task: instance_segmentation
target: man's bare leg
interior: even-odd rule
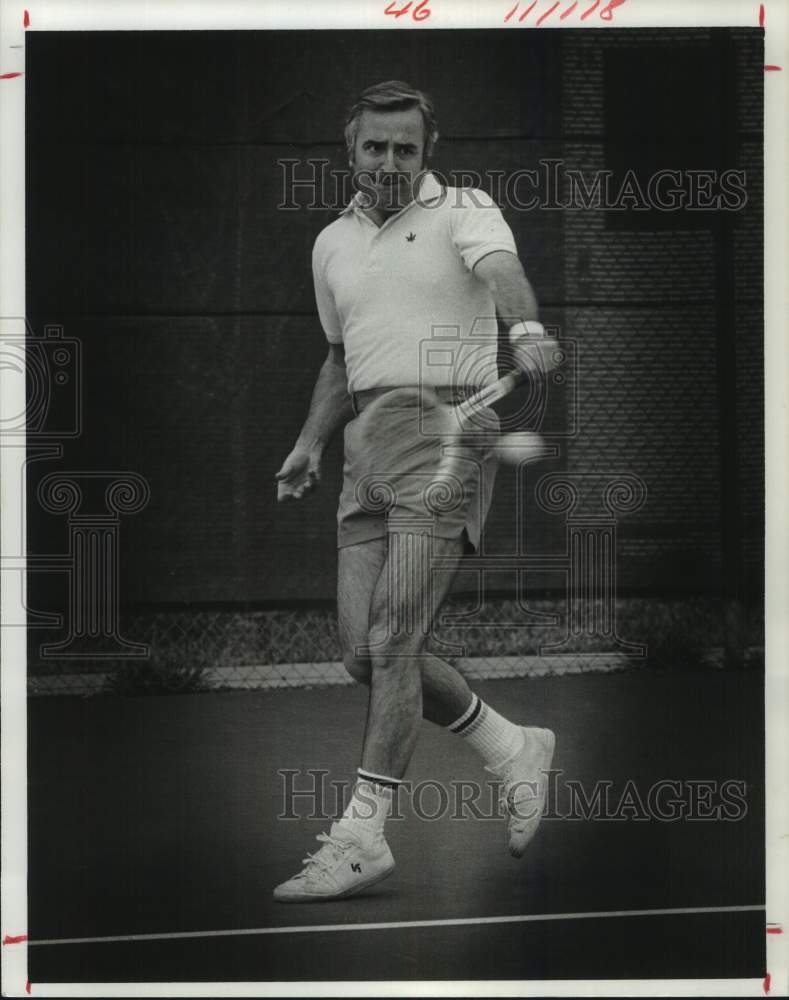
[[[372,665],[367,648],[370,642],[370,616],[372,599],[387,560],[388,542],[386,538],[379,538],[341,548],[338,554],[338,619],[345,667],[354,679],[361,683],[370,684]],[[460,717],[468,707],[473,696],[468,684],[458,671],[440,658],[422,649],[419,657],[422,685],[422,712],[424,719],[446,728]],[[455,571],[451,569],[446,573],[433,576],[433,618],[449,590]],[[463,548],[461,540],[433,539],[433,553],[437,554],[436,543],[440,544],[442,557],[456,556],[459,562]]]
[[[357,680],[372,683],[361,771],[397,779],[404,773],[418,734],[420,706],[424,717],[462,736],[481,757],[490,771],[504,779],[503,793],[511,813],[509,827],[511,852],[519,857],[536,831],[547,791],[546,773],[553,754],[554,736],[547,730],[521,727],[501,716],[475,696],[460,673],[439,658],[424,652],[424,639],[450,587],[462,550],[462,541],[433,538],[428,545],[413,544],[408,547],[398,544],[399,564],[385,539],[341,550],[340,617],[348,669]],[[444,560],[454,555],[457,564],[447,573],[431,578],[422,565],[413,561],[439,555]],[[364,632],[364,613],[367,603],[357,588],[364,587],[378,573],[370,611],[369,650],[357,640]],[[428,583],[421,590],[414,581]]]
[[[371,689],[362,760],[362,770],[398,778],[403,775],[417,739],[423,708],[422,692],[423,676],[421,654],[437,608],[442,604],[454,576],[453,570],[435,576],[431,571],[431,557],[461,557],[462,540],[435,538],[427,529],[404,530],[390,531],[387,556],[373,593],[370,613],[369,648],[371,667]],[[472,695],[458,673],[464,689],[466,704]]]

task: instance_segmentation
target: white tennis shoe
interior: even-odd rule
[[[322,833],[316,838],[324,845],[314,854],[309,854],[303,861],[303,871],[274,888],[273,897],[280,902],[304,902],[340,899],[353,895],[382,880],[392,873],[395,863],[388,845],[382,835],[375,840],[372,845],[363,845],[335,823],[328,834]]]
[[[524,746],[517,754],[496,768],[485,767],[488,771],[503,779],[501,798],[508,815],[509,850],[514,857],[521,857],[537,830],[544,811],[547,797],[549,777],[547,773],[550,769],[555,746],[555,735],[551,730],[529,727],[521,727],[524,737]]]

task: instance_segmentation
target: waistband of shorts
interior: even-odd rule
[[[374,400],[387,393],[397,389],[404,388],[418,389],[418,386],[387,386],[357,391],[351,394],[351,399],[354,412],[358,415],[368,405]],[[437,398],[443,403],[454,404],[460,403],[478,391],[478,387],[472,386],[434,386],[429,389],[436,393]]]

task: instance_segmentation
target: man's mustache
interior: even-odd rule
[[[363,184],[368,183],[376,187],[383,188],[391,188],[403,183],[410,182],[411,178],[407,173],[401,172],[392,172],[391,171],[362,171],[357,176],[357,183]]]
[[[403,182],[407,182],[409,179],[407,175],[402,173],[379,172],[377,176],[377,183],[381,186],[387,186],[391,187]]]

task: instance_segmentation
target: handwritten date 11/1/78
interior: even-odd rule
[[[582,22],[597,12],[598,17],[605,21],[612,21],[614,10],[624,4],[627,0],[610,0],[601,8],[601,0],[593,0],[585,3],[578,0],[573,0],[565,9],[558,13],[559,20],[563,20],[573,14]],[[504,21],[509,22],[520,11],[515,23],[524,22],[532,13],[538,26],[556,12],[561,5],[560,0],[547,4],[538,0],[531,2],[516,2],[504,16]]]

